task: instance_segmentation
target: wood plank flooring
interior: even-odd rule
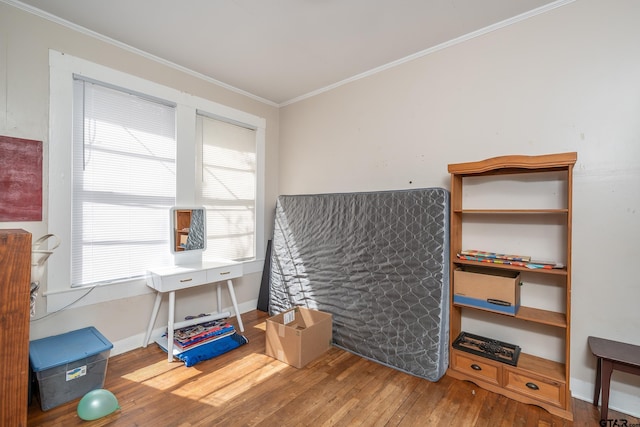
[[[568,422],[535,406],[522,404],[479,388],[473,384],[445,376],[436,383],[427,381],[378,364],[333,347],[322,357],[300,370],[265,356],[264,327],[267,314],[257,310],[242,315],[249,343],[223,355],[188,368],[180,362],[167,363],[165,353],[154,344],[109,359],[104,387],[116,395],[121,409],[101,419],[87,422],[77,416],[78,399],[45,412],[41,411],[38,399],[34,397],[28,412],[28,426],[151,426],[155,427],[172,426],[419,426],[598,426],[599,410],[587,402],[574,399],[574,422]],[[626,420],[627,425],[640,425],[639,419],[610,410],[610,418]]]

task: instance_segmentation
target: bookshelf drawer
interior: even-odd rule
[[[453,355],[452,360],[454,369],[466,374],[496,385],[501,385],[502,369],[500,366],[493,364],[486,359],[462,352],[453,350]]]
[[[540,377],[527,373],[523,373],[513,368],[505,367],[504,372],[505,388],[516,392],[560,407],[564,407],[564,384]]]

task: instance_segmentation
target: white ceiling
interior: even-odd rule
[[[254,97],[276,105],[283,105],[380,69],[462,40],[479,35],[508,24],[565,4],[573,0],[287,0],[24,0],[0,0],[69,26],[106,38],[162,60],[190,70]]]

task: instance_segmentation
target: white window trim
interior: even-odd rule
[[[264,196],[266,120],[262,118],[131,75],[50,49],[49,54],[50,74],[49,183],[48,230],[62,239],[60,245],[48,262],[47,289],[45,293],[47,313],[58,311],[70,306],[76,307],[141,295],[152,292],[143,279],[111,284],[72,288],[70,276],[71,208],[72,180],[71,172],[73,75],[78,75],[170,101],[176,103],[177,127],[177,167],[181,172],[176,183],[176,205],[192,205],[195,199],[196,151],[195,132],[196,112],[201,111],[254,127],[256,131],[257,176],[256,201],[256,260],[244,262],[244,273],[253,273],[261,271],[263,265],[265,244],[264,235]],[[192,174],[184,173],[192,170]]]

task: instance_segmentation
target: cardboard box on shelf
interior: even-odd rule
[[[454,304],[471,306],[487,310],[511,315],[515,315],[520,305],[520,274],[516,271],[484,270],[464,270],[459,268],[454,271],[454,291],[453,300]]]
[[[269,318],[266,322],[266,354],[270,356],[297,368],[301,368],[324,353],[331,347],[332,337],[332,315],[321,311],[308,309],[304,307],[297,307]]]

